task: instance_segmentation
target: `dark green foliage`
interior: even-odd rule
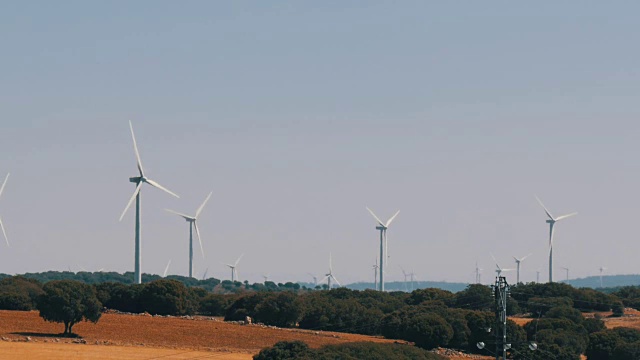
[[[413,291],[410,296],[406,300],[407,305],[418,305],[426,301],[436,300],[440,300],[447,304],[453,304],[455,296],[452,292],[439,289],[429,288],[431,289],[421,289]]]
[[[418,346],[427,349],[431,349],[440,346],[446,346],[452,339],[454,335],[454,331],[452,327],[444,318],[437,314],[425,311],[415,307],[408,307],[385,316],[382,321],[381,330],[382,335],[388,338],[397,338],[413,342]]]
[[[145,285],[139,295],[139,303],[144,304],[144,310],[150,314],[167,315],[190,315],[195,313],[197,306],[192,295],[188,290],[186,286],[179,281],[173,280],[160,279],[151,282]]]
[[[95,286],[98,298],[105,307],[123,312],[138,313],[144,312],[145,310],[144,306],[140,303],[140,295],[145,285],[141,284],[129,285],[113,282],[109,282],[96,285]]]
[[[582,324],[589,334],[601,331],[605,329],[606,328],[604,323],[602,320],[595,318],[586,318]]]
[[[531,297],[527,302],[527,309],[533,314],[537,316],[545,316],[547,311],[549,311],[551,308],[564,306],[565,307],[573,307],[573,302],[571,298],[565,297],[552,297],[548,298],[536,297]]]
[[[228,295],[214,294],[209,294],[203,298],[200,304],[200,308],[199,312],[204,315],[215,316],[224,316],[232,304],[237,300],[238,296],[229,294]]]
[[[361,359],[374,360],[445,360],[446,358],[412,346],[395,344],[382,344],[366,342],[358,343],[348,343],[336,345],[330,345],[324,346],[317,350],[309,349],[305,343],[298,341],[285,341],[276,343],[272,348],[264,349],[258,354],[253,357],[254,360],[353,360]]]
[[[495,305],[495,301],[490,287],[485,285],[477,284],[471,284],[464,290],[455,294],[455,307],[472,310],[481,310],[490,311],[494,309]]]
[[[261,350],[258,354],[253,357],[254,360],[278,360],[301,359],[310,359],[313,353],[309,348],[307,344],[301,341],[279,341],[270,348]]]
[[[583,324],[585,319],[580,311],[568,306],[557,306],[559,307],[554,307],[549,310],[543,317],[550,318],[562,318],[567,319],[579,325]]]
[[[615,351],[613,353],[612,360],[640,360],[640,341],[629,343],[623,343],[616,347]]]
[[[262,297],[260,293],[253,293],[239,297],[230,307],[229,307],[225,315],[225,321],[244,321],[247,316],[254,317],[257,304],[261,301],[261,297]]]
[[[615,350],[619,344],[623,342],[621,337],[616,332],[608,330],[605,330],[596,332],[589,335],[589,343],[585,352],[588,360],[608,360],[612,359]]]
[[[38,296],[43,293],[42,284],[36,280],[19,276],[10,277],[0,280],[0,309],[5,310],[32,310],[36,308],[36,301]]]
[[[52,322],[61,322],[65,324],[64,334],[72,334],[72,329],[73,325],[83,320],[88,321],[97,322],[101,316],[102,305],[97,298],[95,291],[91,286],[80,282],[69,280],[61,280],[57,281],[52,281],[44,285],[43,290],[43,294],[39,295],[37,301],[37,307],[44,320]]]
[[[612,315],[616,317],[619,317],[624,315],[624,306],[622,302],[620,301],[616,301],[618,302],[614,302],[611,309],[612,309],[613,314]]]
[[[302,303],[298,295],[290,292],[279,292],[277,293],[270,293],[262,297],[255,307],[254,320],[257,322],[280,327],[294,327],[302,315]]]

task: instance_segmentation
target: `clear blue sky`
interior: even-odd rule
[[[389,231],[389,281],[402,279],[399,267],[412,268],[421,280],[472,281],[476,261],[485,269],[483,279],[491,279],[492,252],[504,268],[513,266],[512,255],[534,254],[523,263],[522,280],[533,281],[538,267],[546,279],[547,224],[534,195],[539,195],[555,215],[578,210],[579,215],[558,224],[555,249],[556,279],[565,276],[560,266],[570,267],[572,277],[595,275],[599,266],[608,266],[608,273],[638,273],[639,160],[640,66],[638,2],[572,2],[538,3],[486,2],[280,2],[140,1],[134,2],[18,1],[0,3],[0,177],[11,171],[0,209],[12,247],[0,247],[0,272],[13,273],[72,269],[133,271],[133,211],[119,224],[118,218],[134,188],[127,179],[137,173],[127,121],[132,120],[147,174],[182,197],[178,200],[150,187],[143,190],[143,272],[160,273],[171,258],[170,274],[187,274],[187,223],[162,208],[193,213],[210,190],[214,194],[200,221],[206,257],[196,256],[196,272],[225,279],[231,275],[223,265],[246,253],[238,268],[241,278],[259,282],[264,272],[276,281],[311,280],[307,273],[325,274],[332,251],[335,276],[342,282],[373,280],[371,268],[378,251],[377,231],[365,205],[386,218],[398,209],[402,211]]]

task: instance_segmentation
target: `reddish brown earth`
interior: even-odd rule
[[[88,345],[74,344],[76,351],[82,347],[95,348],[98,343],[100,347],[114,350],[118,346],[171,349],[184,349],[207,352],[244,354],[246,359],[250,359],[251,355],[282,340],[300,340],[315,348],[323,345],[362,341],[381,342],[389,343],[394,341],[380,338],[361,335],[330,332],[272,328],[255,325],[241,325],[223,322],[218,319],[201,317],[193,319],[105,313],[97,324],[84,322],[75,325],[73,331],[84,339]],[[25,348],[14,341],[24,341],[28,335],[33,340],[23,345],[32,346],[36,343],[48,347],[62,343],[71,343],[72,339],[58,337],[64,328],[62,324],[45,322],[39,317],[37,312],[0,311],[0,336],[15,342],[0,341],[0,352],[7,354],[6,350],[14,352]],[[94,356],[87,353],[79,357],[68,354],[67,358],[109,359],[99,354]],[[51,355],[42,357],[16,356],[15,359],[30,358],[57,358]],[[125,357],[133,358],[131,354]]]

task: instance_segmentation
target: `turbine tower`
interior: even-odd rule
[[[549,219],[545,221],[550,225],[549,238],[549,283],[553,282],[553,269],[552,265],[553,243],[554,227],[555,223],[566,218],[573,216],[577,214],[577,212],[572,213],[564,215],[557,217],[553,217],[546,207],[544,205],[540,199],[536,197],[537,200],[543,208],[545,212]]]
[[[600,275],[599,274],[600,278],[600,287],[603,288],[603,271],[607,269],[606,267],[602,267],[602,265],[599,269]]]
[[[498,263],[494,256],[491,253],[491,256],[495,262],[496,267],[495,271],[497,275],[495,276],[500,277],[502,272],[512,271],[515,269],[511,269],[501,268]]]
[[[401,266],[400,268],[402,272],[404,277],[404,281],[403,283],[405,292],[408,292],[407,279],[409,278],[410,274],[406,272],[405,271]]]
[[[513,257],[517,265],[517,279],[516,284],[519,284],[520,282],[520,263],[532,254],[528,254],[528,255],[524,257],[519,259],[514,256]]]
[[[566,281],[570,280],[569,279],[569,268],[565,267],[561,267],[562,269],[566,271]]]
[[[202,255],[204,259],[204,253],[201,239],[199,229],[197,225],[197,219],[206,204],[213,193],[211,191],[209,194],[201,205],[197,210],[194,216],[191,216],[180,213],[174,211],[169,209],[164,209],[167,211],[182,217],[189,223],[189,278],[193,277],[193,230],[195,229],[196,234],[198,239],[201,250]]]
[[[411,292],[415,291],[414,290],[414,281],[417,277],[413,270],[413,268],[410,274],[409,273],[411,284]]]
[[[0,229],[1,229],[6,242],[7,246],[10,246],[8,240],[4,226],[2,222],[2,220],[0,217]],[[4,181],[1,187],[0,188],[0,196],[1,196],[8,179],[10,174],[8,173],[6,176]]]
[[[243,257],[244,253],[239,256],[239,257],[235,262],[233,265],[229,264],[224,264],[227,266],[230,268],[231,268],[231,281],[234,282],[236,277],[237,277],[237,273],[236,268],[238,264],[242,257]]]
[[[378,287],[377,278],[379,266],[378,263],[377,258],[375,259],[375,263],[372,267],[374,272],[374,289],[376,289],[377,291]]]
[[[387,255],[387,248],[388,248],[386,232],[391,223],[399,213],[399,209],[386,223],[381,221],[373,212],[373,211],[366,207],[367,211],[368,210],[378,223],[378,226],[375,228],[380,231],[380,262],[379,275],[380,281],[379,290],[384,292],[384,268],[385,258]]]
[[[129,181],[136,184],[135,190],[120,217],[120,222],[135,199],[136,203],[135,232],[135,272],[134,279],[135,283],[140,284],[141,282],[141,245],[140,240],[141,226],[140,222],[141,202],[140,196],[142,183],[146,183],[152,186],[160,189],[175,197],[179,198],[179,196],[162,186],[158,183],[146,177],[144,173],[131,121],[129,121],[130,127],[139,173],[140,176],[129,178]]]
[[[476,264],[475,270],[476,280],[476,284],[480,284],[481,282],[481,271],[484,269],[480,268],[479,267],[477,261]]]
[[[313,278],[314,282],[314,287],[317,287],[318,285],[317,277],[314,274],[310,273],[306,273]]]
[[[321,281],[321,282],[325,280],[326,279],[328,282],[328,289],[331,290],[331,282],[332,278],[338,285],[339,286],[341,286],[339,282],[332,273],[332,259],[331,254],[330,252],[329,261],[329,273],[325,274],[325,279],[324,277]]]

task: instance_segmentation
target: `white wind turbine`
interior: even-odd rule
[[[517,279],[516,284],[519,284],[520,282],[520,268],[521,262],[531,255],[531,254],[526,255],[526,256],[519,259],[514,256],[513,257],[517,265]]]
[[[378,263],[377,258],[375,259],[375,263],[372,267],[372,268],[374,272],[374,289],[377,290],[378,288],[377,278],[379,266]]]
[[[163,277],[166,277],[171,263],[171,259],[170,258],[167,264],[163,273]]]
[[[555,223],[566,218],[573,216],[577,214],[577,212],[572,213],[560,216],[554,218],[538,197],[536,197],[537,200],[543,208],[545,212],[549,219],[545,221],[550,225],[549,240],[549,283],[553,282],[553,275],[552,277],[553,269],[552,265],[553,243],[554,227]]]
[[[208,268],[207,267],[202,277],[202,279],[203,281],[207,279],[206,278],[208,272]]]
[[[329,273],[325,274],[325,278],[322,279],[321,282],[325,280],[329,281],[328,282],[328,289],[331,290],[331,282],[332,278],[338,285],[339,286],[341,286],[339,282],[332,273],[332,259],[331,254],[330,252],[329,261]]]
[[[265,284],[268,280],[269,276],[269,274],[263,274],[262,277],[264,278],[264,282]]]
[[[242,257],[243,257],[244,253],[239,256],[239,257],[235,262],[233,265],[229,264],[224,264],[227,266],[230,268],[231,268],[231,281],[234,282],[237,276],[237,272],[236,268],[238,264]]]
[[[607,269],[606,267],[602,267],[602,265],[599,269],[600,275],[599,274],[600,278],[600,287],[603,288],[603,271]]]
[[[213,193],[211,191],[209,194],[201,205],[197,210],[194,216],[185,215],[169,209],[164,209],[167,211],[182,217],[189,223],[189,278],[193,277],[193,230],[195,229],[196,234],[198,239],[201,250],[202,255],[204,259],[204,253],[201,239],[199,229],[197,225],[197,219],[206,204]]]
[[[562,269],[566,271],[566,281],[570,280],[569,279],[569,268],[565,267],[561,267]]]
[[[381,221],[373,212],[373,211],[366,207],[367,211],[368,210],[378,223],[378,226],[375,228],[380,231],[380,265],[379,272],[380,282],[380,286],[379,290],[384,292],[384,265],[387,254],[388,247],[387,238],[386,232],[391,223],[399,213],[399,209],[386,223]]]
[[[7,246],[11,246],[9,244],[7,235],[1,218],[0,219],[0,229],[1,229],[6,242]],[[3,183],[1,188],[0,186],[0,197],[2,194],[4,189],[10,174],[8,173],[5,178],[4,182]]]
[[[120,217],[120,222],[133,202],[134,198],[136,202],[135,239],[135,272],[134,279],[135,283],[140,284],[141,282],[141,249],[140,238],[141,226],[140,221],[141,203],[140,199],[141,187],[144,182],[152,186],[160,189],[178,198],[179,196],[162,186],[158,183],[146,177],[143,170],[141,160],[131,122],[129,122],[137,162],[137,166],[139,171],[140,176],[129,178],[129,181],[136,184],[135,190],[123,212]]]
[[[414,288],[414,281],[417,277],[413,270],[413,268],[411,272],[412,273],[409,273],[411,284],[411,292],[413,292]]]
[[[502,273],[502,272],[506,272],[515,270],[516,269],[508,268],[501,268],[498,263],[494,256],[491,253],[491,256],[495,262],[496,268],[495,272],[496,272],[497,275],[495,276],[500,277]]]

